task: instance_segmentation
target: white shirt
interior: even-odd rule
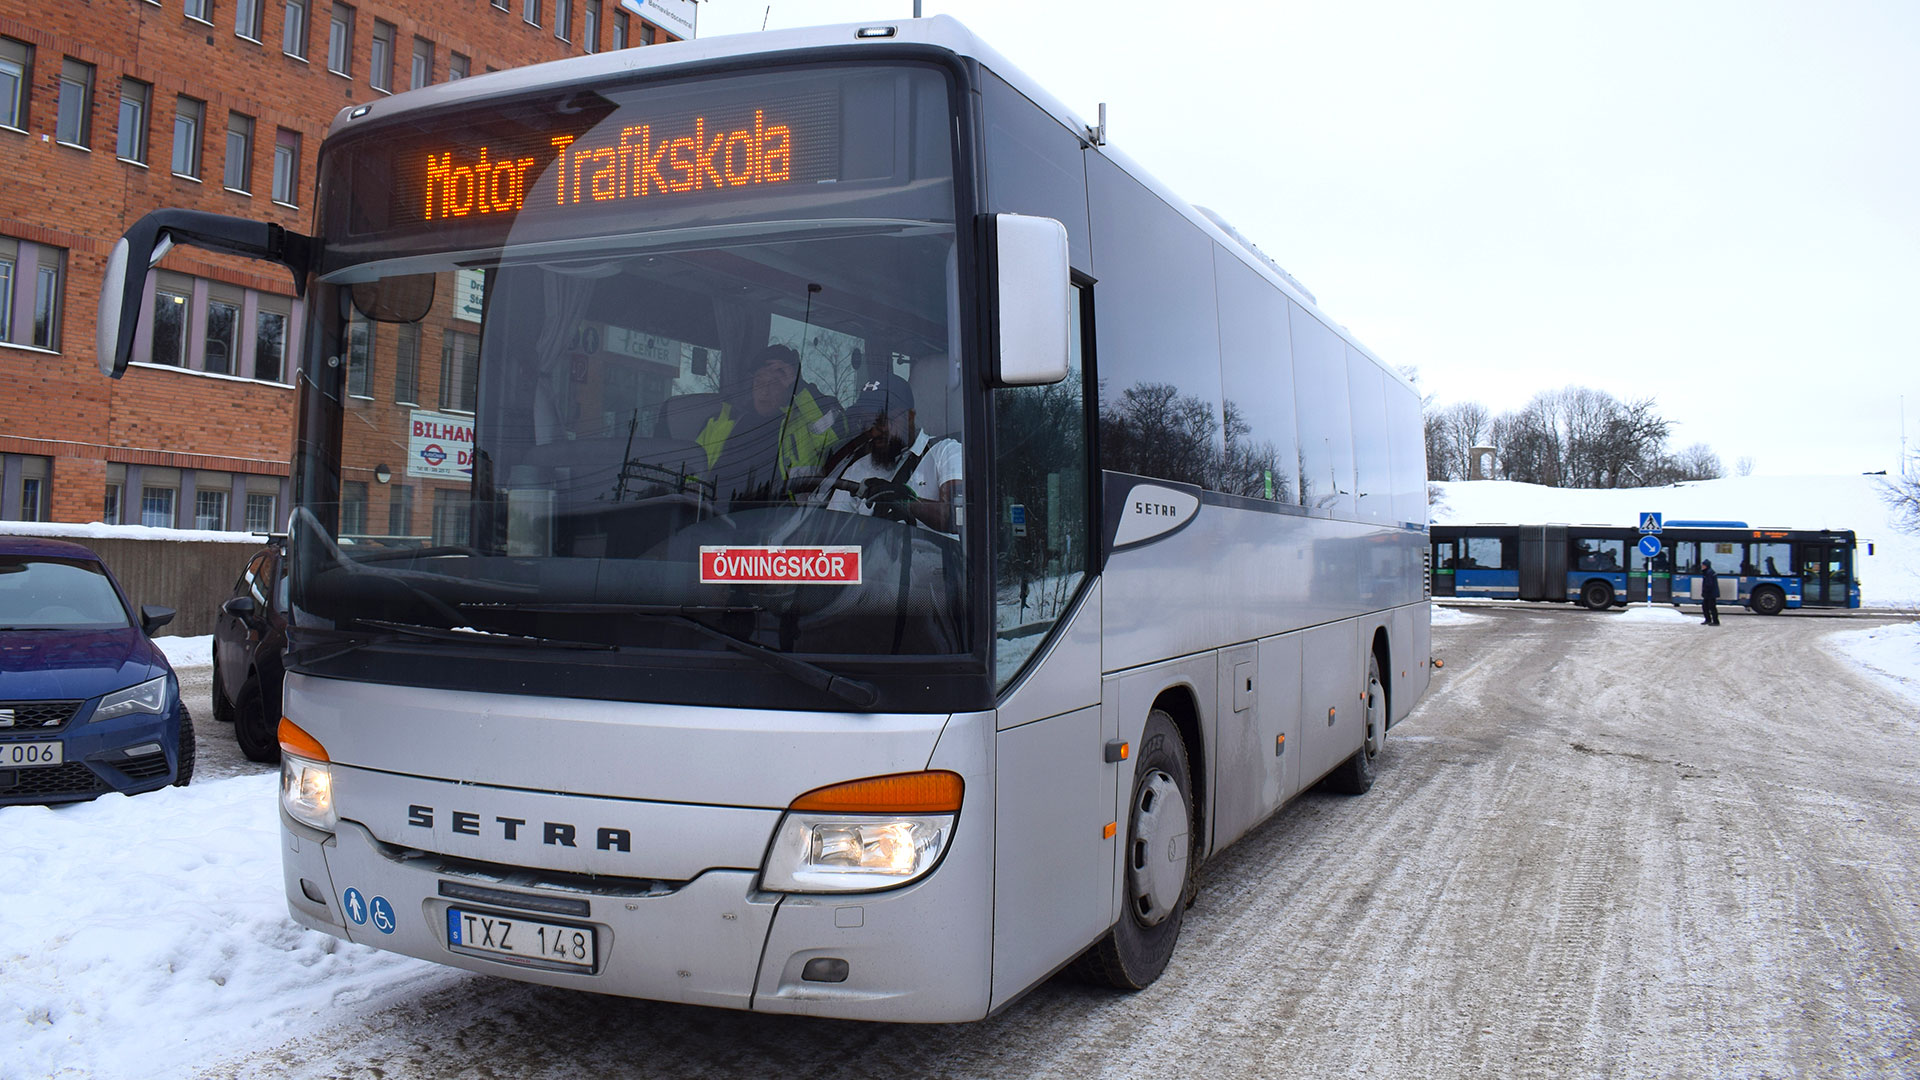
[[[919,456],[915,468],[905,482],[918,498],[936,501],[944,484],[962,479],[963,455],[959,440],[953,439],[934,440],[924,429],[905,453]],[[887,466],[876,463],[869,453],[860,456],[846,466],[839,477],[858,487],[867,479],[891,480],[899,468],[899,460]],[[843,491],[835,490],[827,505],[829,509],[863,514],[871,512],[867,503]]]

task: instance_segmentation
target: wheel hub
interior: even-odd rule
[[[1130,834],[1132,838],[1128,864],[1128,878],[1136,919],[1145,926],[1157,925],[1171,914],[1182,900],[1186,879],[1190,824],[1176,781],[1164,771],[1155,770],[1143,781],[1135,800]]]

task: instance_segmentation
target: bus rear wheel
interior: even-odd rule
[[[1785,598],[1782,591],[1773,586],[1763,586],[1754,590],[1750,597],[1749,606],[1754,613],[1765,615],[1778,615],[1785,607]]]
[[[1612,606],[1614,597],[1613,587],[1605,581],[1594,580],[1586,583],[1581,590],[1581,602],[1592,611],[1604,610]]]
[[[1079,959],[1078,972],[1091,981],[1126,990],[1142,990],[1165,971],[1179,935],[1192,876],[1193,799],[1189,788],[1188,753],[1181,736],[1167,712],[1153,710],[1141,737],[1126,826],[1124,911],[1108,934]]]

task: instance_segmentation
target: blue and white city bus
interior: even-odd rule
[[[322,148],[313,236],[213,215],[163,210],[133,226],[113,256],[99,324],[103,368],[125,368],[155,254],[178,242],[279,261],[305,295],[282,744],[285,891],[296,921],[343,938],[480,972],[598,992],[773,1012],[921,1022],[981,1019],[1069,963],[1123,988],[1151,983],[1170,957],[1200,864],[1314,783],[1365,791],[1387,732],[1428,686],[1424,463],[1419,398],[1263,257],[1156,183],[951,18],[690,41],[577,58],[430,87],[344,110]]]
[[[1699,604],[1704,599],[1702,565],[1711,562],[1718,577],[1718,600],[1765,614],[1800,608],[1859,608],[1860,587],[1855,568],[1857,539],[1849,530],[1754,529],[1739,521],[1667,521],[1660,535],[1661,550],[1649,560],[1640,553],[1636,528],[1604,525],[1432,525],[1431,532],[1434,596],[1575,602],[1594,610],[1649,600],[1662,603]]]

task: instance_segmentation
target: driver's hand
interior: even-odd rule
[[[918,497],[906,484],[878,478],[870,478],[862,483],[858,497],[870,503],[874,516],[902,522],[911,521],[910,506]]]

